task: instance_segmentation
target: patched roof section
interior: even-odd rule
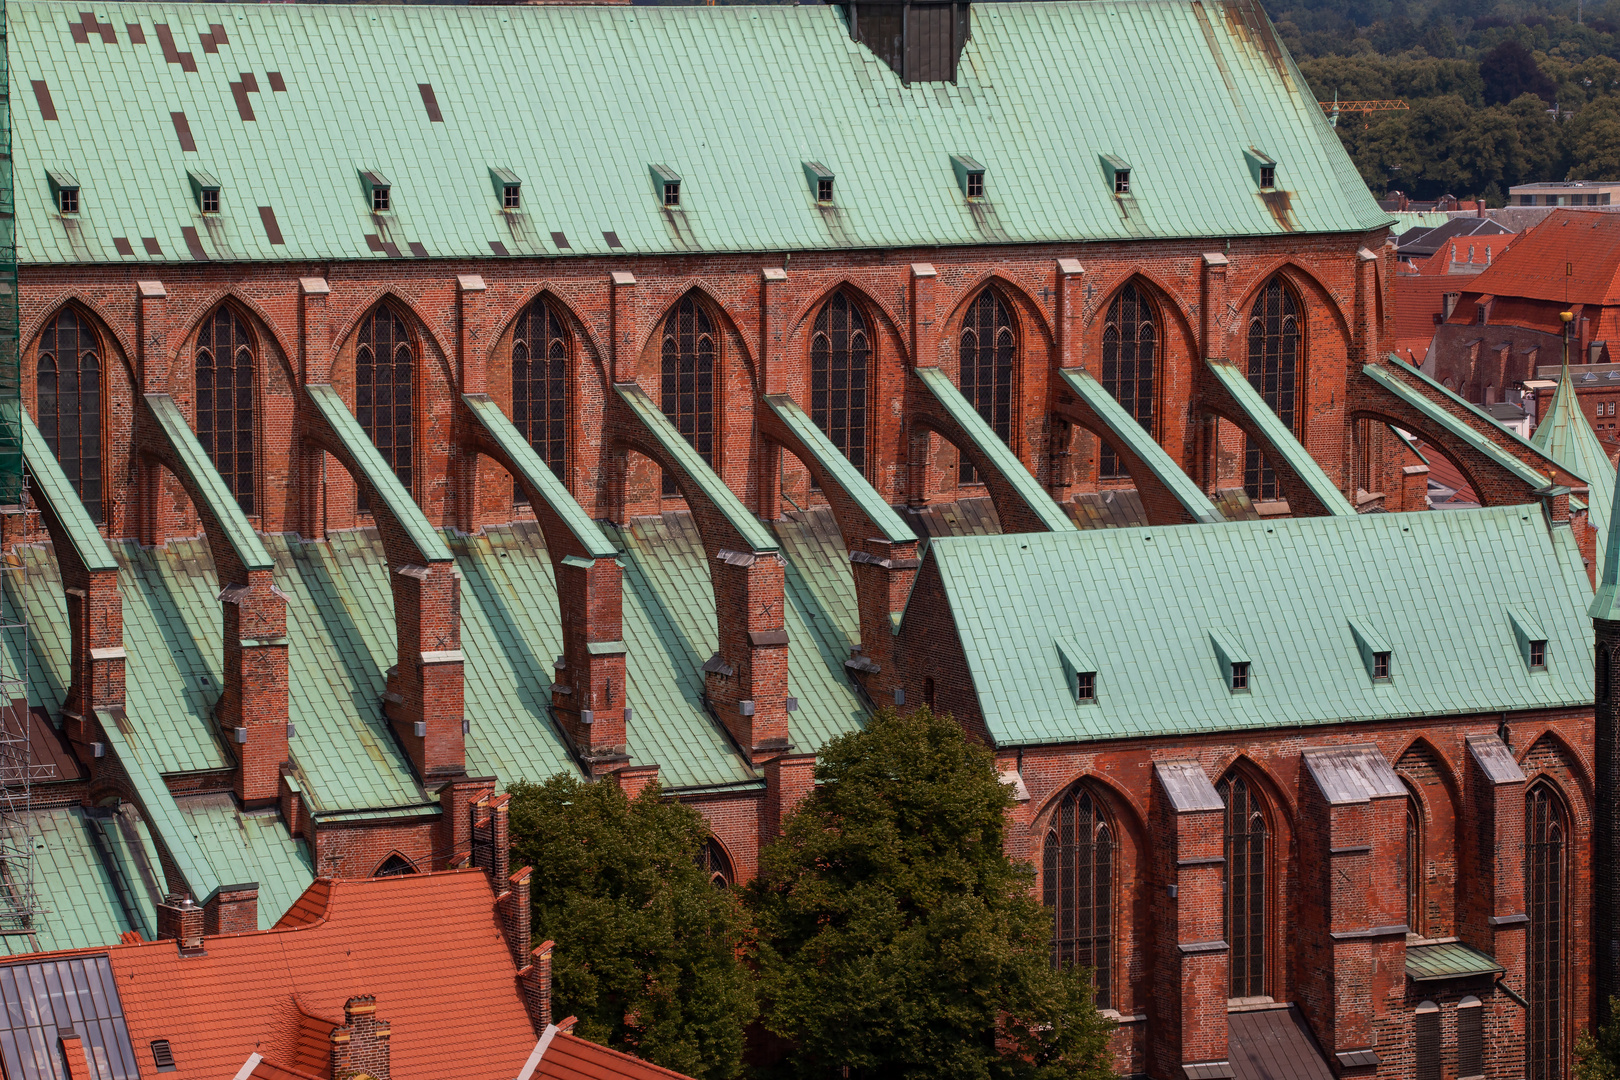
[[[1230,731],[1590,704],[1593,645],[1584,610],[1593,594],[1569,529],[1548,530],[1539,505],[1467,511],[1285,519],[1163,527],[935,539],[927,557],[936,561],[988,731],[998,745],[1067,742],[1202,731]],[[1545,568],[1516,588],[1515,601],[1548,637],[1548,671],[1529,673],[1499,591],[1479,587],[1477,566],[1504,564]],[[1073,640],[1097,665],[1097,701],[1079,706],[1066,686],[1054,640]],[[1376,626],[1400,659],[1387,682],[1370,680],[1350,623],[1352,617]],[[1247,692],[1234,692],[1222,678],[1211,635],[1214,626],[1241,642],[1251,664]]]
[[[976,5],[957,83],[901,84],[893,70],[849,37],[840,7],[820,4],[729,7],[169,4],[123,4],[101,10],[91,35],[75,4],[23,0],[7,7],[10,53],[20,87],[33,83],[36,106],[14,111],[20,262],[163,261],[145,245],[120,252],[114,238],[148,237],[170,258],[280,260],[461,257],[798,250],[1360,231],[1388,224],[1255,0],[1106,0]],[[82,183],[79,251],[52,207],[45,169],[69,166]],[[221,212],[204,222],[190,199],[185,170],[201,165],[222,181]],[[1261,197],[1244,154],[1257,145],[1275,159],[1284,212]],[[525,211],[506,214],[488,179],[492,161],[524,177]],[[807,157],[838,174],[837,214],[826,215],[803,180]],[[985,198],[970,205],[955,182],[950,155],[969,154],[986,167]],[[1118,200],[1095,163],[1099,147],[1132,163],[1130,204]],[[648,174],[648,162],[662,162],[682,178],[680,210],[666,212]],[[358,169],[378,169],[393,181],[390,212],[373,217]],[[272,206],[284,245],[268,237],[259,208]]]
[[[1555,209],[1540,223],[1519,238],[1467,287],[1469,292],[1549,301],[1606,305],[1620,304],[1620,217],[1605,213],[1592,213],[1568,209]]]

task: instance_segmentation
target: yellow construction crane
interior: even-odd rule
[[[1318,101],[1320,105],[1328,115],[1332,125],[1336,127],[1341,113],[1358,113],[1365,114],[1374,112],[1408,110],[1409,106],[1404,100],[1395,99],[1350,101],[1339,101],[1337,95],[1333,101]]]

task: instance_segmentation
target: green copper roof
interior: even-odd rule
[[[425,561],[449,561],[452,557],[439,534],[372,442],[359,422],[349,410],[333,387],[324,384],[308,385],[306,391],[323,417],[352,457],[379,499],[385,504]]]
[[[866,479],[861,470],[850,461],[788,394],[766,396],[763,400],[788,429],[797,437],[814,460],[825,482],[837,485],[882,533],[882,539],[895,543],[916,541],[917,537]]]
[[[114,570],[118,566],[106,542],[63,471],[56,457],[28,414],[24,411],[22,415],[24,457],[36,491],[66,532],[79,559],[89,571]]]
[[[1613,504],[1620,503],[1620,478],[1618,478],[1611,499],[1611,526],[1607,531],[1601,574],[1595,596],[1588,610],[1590,618],[1611,621],[1620,621],[1620,530],[1612,527]]]
[[[1195,521],[1210,523],[1225,520],[1199,488],[1163,449],[1146,429],[1129,414],[1100,382],[1082,369],[1061,369],[1060,374],[1066,383],[1109,429],[1115,439],[1139,459],[1182,505]]]
[[[276,811],[241,813],[229,792],[184,797],[176,800],[182,817],[188,824],[223,885],[256,882],[259,887],[257,904],[259,929],[269,929],[292,906],[314,879],[312,859],[307,844],[292,837]]]
[[[1314,459],[1249,381],[1246,375],[1233,364],[1212,359],[1207,361],[1207,366],[1248,419],[1262,431],[1284,460],[1282,464],[1299,478],[1322,505],[1327,515],[1354,516],[1355,510]]]
[[[1075,531],[1076,527],[1009,447],[938,367],[914,368],[915,374],[949,416],[972,442],[974,446],[1009,483],[1031,512],[1052,532]]]
[[[1491,957],[1461,942],[1445,942],[1428,945],[1407,945],[1405,957],[1406,976],[1414,982],[1427,982],[1498,974],[1506,970]]]
[[[499,405],[486,395],[463,395],[463,400],[493,442],[504,451],[528,486],[540,495],[552,511],[573,534],[585,552],[594,558],[612,557],[616,550],[569,492],[566,487],[500,409]]]
[[[29,816],[29,830],[35,841],[34,884],[41,911],[35,923],[40,951],[115,944],[123,933],[134,930],[148,939],[155,938],[154,906],[137,869],[140,858],[133,853],[113,816],[76,806],[36,810]],[[157,864],[156,850],[150,847],[144,824],[138,827],[150,867]],[[7,942],[14,947],[27,939],[11,939]]]
[[[957,82],[902,85],[897,75],[848,35],[840,7],[819,4],[727,7],[173,4],[124,3],[95,11],[114,39],[73,40],[79,5],[21,0],[7,5],[13,83],[19,262],[364,259],[398,254],[488,258],[492,251],[555,256],[704,251],[765,251],[1360,231],[1388,225],[1260,8],[1254,0],[1115,0],[975,5]],[[81,209],[71,233],[53,207],[48,170],[68,170],[81,184]],[[953,154],[985,165],[985,199],[970,205],[955,181]],[[804,162],[818,161],[836,175],[835,210],[824,213],[804,177]],[[1244,153],[1252,147],[1275,160],[1280,197],[1263,199]],[[523,211],[503,213],[490,170],[505,169],[522,181]],[[1131,162],[1131,196],[1118,200],[1099,165],[1099,153]],[[220,214],[201,215],[187,171],[219,178]],[[651,176],[655,163],[681,176],[680,209],[666,214]],[[362,171],[390,181],[391,211],[372,217]],[[157,26],[176,43],[166,57]],[[48,100],[25,89],[43,81]]]
[[[1592,692],[1592,633],[1580,615],[1590,596],[1585,569],[1568,529],[1548,530],[1539,505],[1469,511],[1300,518],[1049,534],[1038,533],[935,539],[927,557],[936,561],[988,730],[998,745],[1061,742],[1206,731],[1230,731],[1590,704]],[[1097,664],[1096,704],[1079,705],[1064,681],[1058,641],[1072,643]],[[1527,672],[1507,605],[1510,600],[1548,634],[1548,671]],[[1365,665],[1350,621],[1374,627],[1393,652],[1391,680],[1375,683]],[[1249,692],[1233,693],[1224,679],[1213,638],[1216,632],[1251,661]],[[1479,586],[1478,566],[1534,566],[1539,569],[1508,592]]]
[[[1539,472],[1480,433],[1445,408],[1411,386],[1399,376],[1379,365],[1371,364],[1363,366],[1363,373],[1453,436],[1477,450],[1527,483],[1539,489],[1552,483],[1548,475]],[[1480,413],[1502,432],[1508,431],[1486,414]],[[1417,370],[1406,366],[1406,372]]]
[[[748,547],[755,553],[776,551],[778,546],[769,532],[686,440],[642,388],[633,384],[616,384],[613,389],[638,417],[656,442],[686,473]]]
[[[1602,560],[1606,558],[1613,492],[1616,481],[1616,470],[1579,405],[1568,365],[1563,367],[1557,389],[1545,415],[1534,431],[1531,443],[1571,472],[1589,480],[1588,521],[1596,531],[1595,551],[1600,562],[1597,571],[1600,579],[1603,572]]]
[[[144,400],[174,452],[175,458],[222,527],[227,541],[246,569],[253,570],[268,568],[273,564],[250,523],[214,466],[211,459],[172,398],[166,394],[147,394]]]

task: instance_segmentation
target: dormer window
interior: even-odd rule
[[[654,164],[650,168],[655,187],[665,208],[675,208],[680,206],[681,196],[681,178],[666,166]]]
[[[500,200],[502,211],[513,212],[521,210],[521,179],[510,170],[499,167],[491,167],[489,171],[495,194]]]
[[[1116,172],[1114,176],[1114,193],[1117,195],[1126,195],[1130,194],[1130,169],[1124,169]]]
[[[1372,676],[1375,680],[1386,681],[1390,678],[1390,669],[1391,653],[1387,651],[1380,651],[1373,654],[1373,672]]]
[[[1058,653],[1068,691],[1073,694],[1076,704],[1095,704],[1097,700],[1097,666],[1076,640],[1060,639],[1056,643]]]
[[[834,201],[834,174],[821,163],[808,161],[804,163],[804,172],[819,205],[830,205]]]
[[[390,181],[376,170],[361,170],[359,174],[370,211],[375,214],[389,213],[392,206]]]
[[[1274,190],[1276,183],[1276,161],[1252,146],[1243,151],[1253,179],[1262,191]]]
[[[80,193],[78,181],[67,173],[57,170],[47,170],[47,176],[57,211],[64,215],[77,215],[80,210]]]
[[[1076,677],[1076,700],[1082,703],[1094,702],[1096,698],[1096,672],[1077,672]]]
[[[970,200],[984,199],[985,194],[985,167],[970,157],[963,155],[953,155],[951,161],[958,184],[965,197]]]
[[[1251,662],[1242,646],[1234,636],[1219,630],[1211,630],[1210,637],[1223,678],[1229,690],[1234,693],[1247,693],[1251,687]]]
[[[1545,670],[1547,665],[1546,661],[1547,653],[1547,640],[1532,640],[1529,644],[1529,667],[1533,670]]]
[[[817,197],[819,202],[830,203],[833,198],[833,182],[832,178],[819,178],[817,185]]]
[[[1269,165],[1264,165],[1260,167],[1260,187],[1267,190],[1275,188],[1275,166]]]
[[[216,189],[203,191],[200,195],[200,204],[201,212],[205,214],[218,214],[220,207],[220,192]]]
[[[198,169],[190,169],[187,174],[194,201],[199,211],[204,214],[218,214],[220,210],[220,202],[221,182],[211,175]]]
[[[1237,661],[1232,663],[1230,689],[1235,692],[1249,690],[1250,666],[1249,661]]]
[[[1132,195],[1131,184],[1132,166],[1122,159],[1110,154],[1101,154],[1099,158],[1105,180],[1115,196],[1128,198]]]
[[[156,1071],[161,1072],[167,1072],[176,1071],[176,1065],[169,1040],[165,1039],[156,1039],[151,1042],[150,1046]]]
[[[1530,672],[1546,672],[1548,668],[1548,636],[1536,621],[1523,608],[1509,608],[1508,612],[1522,660]]]

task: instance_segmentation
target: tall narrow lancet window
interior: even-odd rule
[[[1225,807],[1225,931],[1229,949],[1230,997],[1253,997],[1266,995],[1265,946],[1268,910],[1267,893],[1268,830],[1259,799],[1244,776],[1230,772],[1220,783],[1218,789]]]
[[[1126,286],[1110,305],[1104,329],[1102,347],[1102,382],[1126,411],[1150,434],[1156,434],[1154,409],[1159,339],[1153,307],[1134,283]],[[1124,478],[1127,474],[1113,447],[1102,442],[1099,474],[1102,479]]]
[[[1112,829],[1091,793],[1082,788],[1069,791],[1054,812],[1043,850],[1043,888],[1045,905],[1054,911],[1055,927],[1052,946],[1054,967],[1089,966],[1094,972],[1097,1007],[1111,1007],[1112,888],[1115,844]]]
[[[1297,390],[1301,345],[1298,304],[1292,292],[1279,278],[1273,278],[1264,288],[1252,308],[1248,330],[1248,377],[1251,384],[1289,429],[1297,432]],[[1251,499],[1276,500],[1279,490],[1273,466],[1259,449],[1250,444],[1245,454],[1245,488]]]
[[[1423,821],[1422,808],[1416,796],[1408,792],[1405,823],[1405,858],[1404,862],[1405,920],[1410,932],[1421,934],[1422,883],[1424,874],[1423,843]]]
[[[1560,1080],[1563,1076],[1564,1020],[1563,1000],[1565,959],[1567,851],[1568,822],[1561,801],[1550,785],[1538,781],[1526,796],[1526,897],[1529,920],[1527,1063],[1528,1080]]]
[[[697,857],[697,862],[709,877],[711,885],[717,889],[725,889],[735,883],[735,873],[729,856],[719,842],[711,836],[704,844]]]
[[[254,423],[255,367],[252,340],[242,319],[229,306],[222,306],[206,319],[199,333],[195,369],[198,439],[244,513],[254,513],[255,463],[255,427]]]
[[[662,349],[661,409],[708,465],[714,465],[714,377],[716,346],[712,321],[701,305],[688,294],[667,318],[664,327]],[[666,473],[663,480],[663,495],[669,497],[679,494],[674,477]]]
[[[566,386],[568,338],[565,326],[548,305],[538,300],[521,315],[514,330],[512,347],[513,423],[558,477],[564,475],[567,426],[567,401]],[[527,500],[520,487],[513,492],[519,503]]]
[[[88,512],[97,523],[103,521],[101,426],[101,367],[97,337],[85,319],[68,308],[49,323],[41,337],[38,352],[38,427]]]
[[[385,305],[377,308],[362,324],[356,356],[356,417],[396,476],[408,491],[412,486],[414,346],[406,322],[392,309]]]
[[[865,470],[867,372],[872,349],[868,329],[859,310],[841,290],[825,304],[815,320],[811,345],[811,416],[815,423],[857,468]]]
[[[1010,311],[998,295],[988,287],[969,305],[960,336],[960,391],[1004,442],[1012,442],[1013,380],[1017,348],[1017,339]],[[975,467],[964,458],[960,466],[960,483],[970,483],[979,480]]]

